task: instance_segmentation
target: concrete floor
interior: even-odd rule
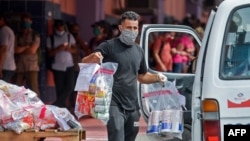
[[[86,140],[82,140],[85,141],[107,141],[107,131],[104,123],[103,123],[99,120],[92,118],[81,118],[79,121],[84,129],[86,130]],[[143,119],[142,117],[140,120],[140,127],[139,132],[135,141],[164,141],[161,139],[157,139],[153,137],[151,137],[147,135],[146,134],[147,125]],[[47,90],[50,94],[48,95],[42,95],[42,100],[43,100],[45,104],[50,104],[54,102],[56,98],[55,94],[55,90],[53,86],[50,87],[48,87]],[[62,139],[56,138],[46,138],[45,141],[59,141]],[[191,136],[190,135],[190,133],[187,133],[187,136]],[[173,141],[179,141],[179,139],[175,140],[170,140]],[[186,141],[191,141],[189,140],[188,140]],[[185,132],[184,135],[186,134]],[[187,137],[189,138],[191,137]]]
[[[82,118],[79,120],[82,125],[82,126],[86,131],[86,140],[81,140],[84,141],[107,141],[107,131],[104,123],[103,123],[99,120],[92,118]],[[140,126],[139,133],[137,137],[136,141],[154,141],[148,137],[145,133],[146,133],[146,130],[147,126],[143,119],[141,117],[140,122]],[[48,138],[46,138],[45,141],[61,141],[61,139],[52,137]]]

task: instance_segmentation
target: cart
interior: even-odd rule
[[[0,140],[3,141],[41,141],[48,137],[56,137],[61,139],[61,141],[80,141],[86,138],[86,135],[85,130],[81,130],[73,129],[65,131],[61,131],[56,129],[52,129],[48,130],[42,131],[33,130],[29,130],[25,131],[20,134],[18,134],[12,131],[6,131],[0,132]]]

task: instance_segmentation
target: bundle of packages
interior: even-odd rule
[[[117,68],[117,63],[114,63],[108,62],[106,63],[102,63],[101,65],[97,64],[83,63],[79,64],[80,68],[80,72],[77,81],[75,89],[78,93],[76,101],[75,111],[75,115],[79,118],[83,116],[88,115],[101,120],[105,123],[108,121],[109,117],[109,109],[112,96],[113,76]]]
[[[54,115],[50,109],[49,109],[47,105],[42,105],[44,106],[33,108],[31,109],[33,110],[31,110],[33,114],[34,120],[34,129],[38,130],[53,129],[57,127],[57,122]]]
[[[15,104],[8,98],[4,91],[0,90],[0,124],[6,129],[12,130],[19,134],[25,130],[30,129],[32,129],[34,126],[33,121],[33,117],[31,113],[30,112]]]
[[[178,91],[175,86],[175,83],[168,81],[163,85],[161,83],[147,84],[143,84],[142,87],[142,92],[145,99],[149,106],[150,111],[149,116],[147,131],[147,135],[153,136],[154,138],[158,137],[165,140],[171,139],[175,137],[182,139],[183,125],[183,114],[182,107],[185,106],[185,97],[182,95],[178,93]]]
[[[0,80],[0,122],[1,126],[0,131],[5,129],[14,131],[19,134],[25,130],[30,129],[42,130],[59,128],[63,130],[66,130],[74,128],[81,129],[81,126],[79,122],[75,120],[75,118],[67,109],[63,108],[59,108],[55,106],[50,105],[46,105],[38,98],[36,93],[22,86],[18,86],[13,84],[8,83],[4,81]],[[60,124],[58,118],[62,118],[68,124],[69,128],[65,128],[61,126],[61,121]]]

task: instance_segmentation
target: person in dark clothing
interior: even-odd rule
[[[33,90],[40,98],[39,79],[39,70],[40,72],[39,59],[38,53],[40,46],[41,38],[39,33],[32,28],[32,18],[30,14],[28,13],[23,13],[21,16],[21,32],[20,32],[16,34],[15,49],[15,58],[17,67],[16,72],[16,74],[14,82],[15,84],[21,86],[26,85],[29,89]]]
[[[94,50],[94,52],[87,56],[82,59],[82,63],[100,63],[101,59],[104,62],[113,62],[118,63],[118,68],[114,76],[114,80],[112,92],[113,92],[109,112],[110,116],[109,120],[107,124],[108,138],[109,141],[134,141],[136,137],[139,130],[139,123],[140,113],[137,94],[137,80],[142,83],[148,83],[163,82],[167,80],[166,76],[159,74],[148,73],[143,50],[135,41],[138,34],[139,26],[139,15],[132,11],[127,11],[121,15],[121,24],[119,25],[119,29],[121,32],[120,36],[111,39],[103,42]]]
[[[88,45],[92,50],[92,51],[95,50],[96,47],[101,43],[106,40],[110,39],[112,37],[112,33],[111,26],[108,22],[104,20],[99,20],[101,21],[96,22],[90,26],[94,29],[93,30],[94,37],[91,38]]]
[[[76,52],[72,54],[74,65],[74,86],[76,83],[77,79],[80,69],[78,63],[80,63],[82,58],[85,56],[86,56],[92,52],[90,48],[88,46],[82,39],[79,34],[80,30],[80,26],[76,23],[72,23],[71,25],[70,23],[70,32],[73,36],[76,42],[75,44],[76,46]],[[78,92],[74,91],[73,92],[68,100],[69,104],[73,109],[75,106],[76,99],[77,93]]]

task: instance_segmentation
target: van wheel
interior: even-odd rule
[[[183,139],[175,138],[167,141],[191,141],[191,125],[187,124],[184,125],[184,130],[182,134],[182,138]]]

